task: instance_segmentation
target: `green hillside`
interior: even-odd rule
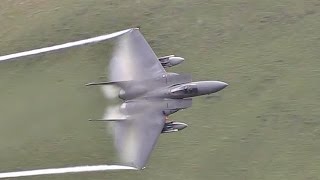
[[[188,123],[189,127],[181,132],[162,135],[145,170],[130,172],[126,171],[72,174],[34,177],[21,179],[126,179],[130,180],[141,179],[178,179],[185,180],[204,179],[220,179],[249,180],[264,179],[313,180],[320,179],[320,4],[320,0],[175,0],[171,1],[131,0],[118,1],[114,0],[66,0],[62,1],[46,0],[0,0],[0,56],[13,53],[101,35],[141,25],[142,32],[158,56],[173,54],[184,57],[186,61],[182,64],[168,70],[180,73],[187,72],[192,74],[194,80],[222,80],[230,85],[215,96],[194,98],[193,107],[173,115],[171,119]],[[84,84],[105,75],[105,71],[112,48],[112,41],[79,47],[0,63],[0,172],[81,165],[111,164],[117,161],[111,137],[107,132],[104,124],[88,122],[87,118],[101,118],[107,103],[98,87],[87,88]]]

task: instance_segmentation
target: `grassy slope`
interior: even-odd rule
[[[178,72],[191,72],[195,80],[206,79],[217,79],[226,81],[231,85],[217,96],[209,99],[197,98],[192,108],[174,115],[173,119],[185,121],[191,126],[182,132],[162,136],[146,170],[141,172],[110,172],[55,176],[47,176],[46,179],[201,179],[320,179],[320,173],[320,125],[319,120],[320,90],[320,65],[318,61],[320,56],[320,2],[316,0],[272,0],[268,1],[236,0],[197,1],[193,0],[159,1],[119,1],[68,0],[64,1],[26,0],[22,2],[17,0],[2,0],[0,6],[0,51],[2,55],[107,33],[142,24],[142,31],[158,55],[175,54],[185,57],[187,62],[171,70]],[[103,75],[111,43],[103,43],[29,58],[24,61],[5,62],[0,64],[0,171],[103,163],[115,161],[111,137],[107,136],[103,125],[85,122],[88,117],[100,117],[106,104],[98,88],[86,88],[82,85]],[[43,179],[43,177],[34,177],[28,179]]]

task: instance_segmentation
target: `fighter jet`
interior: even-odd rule
[[[104,116],[111,118],[97,119],[99,121],[108,121],[112,123],[115,146],[123,163],[138,169],[143,169],[146,165],[149,157],[156,144],[157,140],[161,133],[169,133],[179,131],[187,127],[187,124],[180,122],[170,121],[168,116],[180,110],[191,107],[193,97],[215,93],[227,87],[227,83],[219,81],[204,81],[192,82],[191,75],[168,72],[165,69],[179,64],[184,61],[184,58],[171,55],[158,58],[141,33],[138,28],[134,28],[119,37],[109,65],[108,73],[109,81],[101,82],[92,82],[85,85],[90,86],[115,86],[119,88],[117,94],[123,103],[117,109],[117,116]]]

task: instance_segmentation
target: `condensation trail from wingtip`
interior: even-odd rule
[[[137,170],[136,168],[128,166],[114,165],[94,165],[92,166],[84,166],[70,167],[62,168],[46,169],[32,170],[26,171],[8,172],[4,173],[0,173],[0,179],[7,178],[23,177],[30,176],[48,175],[57,174],[73,173],[84,172],[88,172],[101,171],[120,170]]]
[[[64,43],[66,44],[56,45],[52,46],[28,51],[11,54],[2,56],[0,56],[0,62],[3,61],[21,57],[39,54],[51,51],[53,51],[68,48],[81,45],[92,43],[94,43],[110,39],[124,34],[132,30],[133,29],[128,29],[120,31],[114,33],[103,35],[87,39],[72,42]]]

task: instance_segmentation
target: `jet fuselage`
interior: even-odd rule
[[[119,96],[122,99],[126,101],[131,99],[138,98],[158,98],[179,99],[188,98],[198,96],[210,94],[217,92],[223,89],[228,86],[228,84],[220,81],[197,81],[199,82],[195,82],[180,84],[152,89],[147,90],[146,86],[138,85],[134,87],[132,87],[131,93],[130,95],[124,91],[120,91]]]

